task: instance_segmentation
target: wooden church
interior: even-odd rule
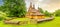
[[[27,18],[36,19],[44,19],[45,17],[45,15],[39,12],[40,11],[35,9],[35,5],[32,5],[32,3],[30,3],[30,6],[27,13],[26,12],[26,16]]]

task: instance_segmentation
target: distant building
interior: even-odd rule
[[[32,3],[30,3],[30,6],[26,15],[27,18],[36,19],[41,19],[45,18],[45,15],[39,12],[40,11],[35,9],[35,5],[32,6]]]

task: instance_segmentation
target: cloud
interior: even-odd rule
[[[43,8],[43,10],[46,10],[50,12],[54,12],[55,10],[60,9],[60,0],[25,0],[27,1],[27,5],[29,8],[29,4],[31,1],[34,5],[35,3],[36,8],[39,7]]]
[[[47,5],[44,7],[42,7],[43,9],[49,11],[50,12],[54,12],[56,10],[60,9],[60,0],[50,0],[49,4],[48,2]]]

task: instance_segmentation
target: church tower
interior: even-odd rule
[[[32,9],[33,7],[32,6],[32,2],[30,2],[30,6],[28,11]]]
[[[35,5],[33,3],[33,9],[35,9]]]

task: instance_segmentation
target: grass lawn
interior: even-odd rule
[[[2,20],[0,23],[0,27],[60,27],[60,17],[55,17],[55,19],[51,21],[44,22],[37,24],[32,24],[22,25],[18,25],[8,24],[4,24]],[[13,19],[16,20],[23,20],[21,21],[26,20],[28,19],[26,19],[22,18],[24,19]]]

